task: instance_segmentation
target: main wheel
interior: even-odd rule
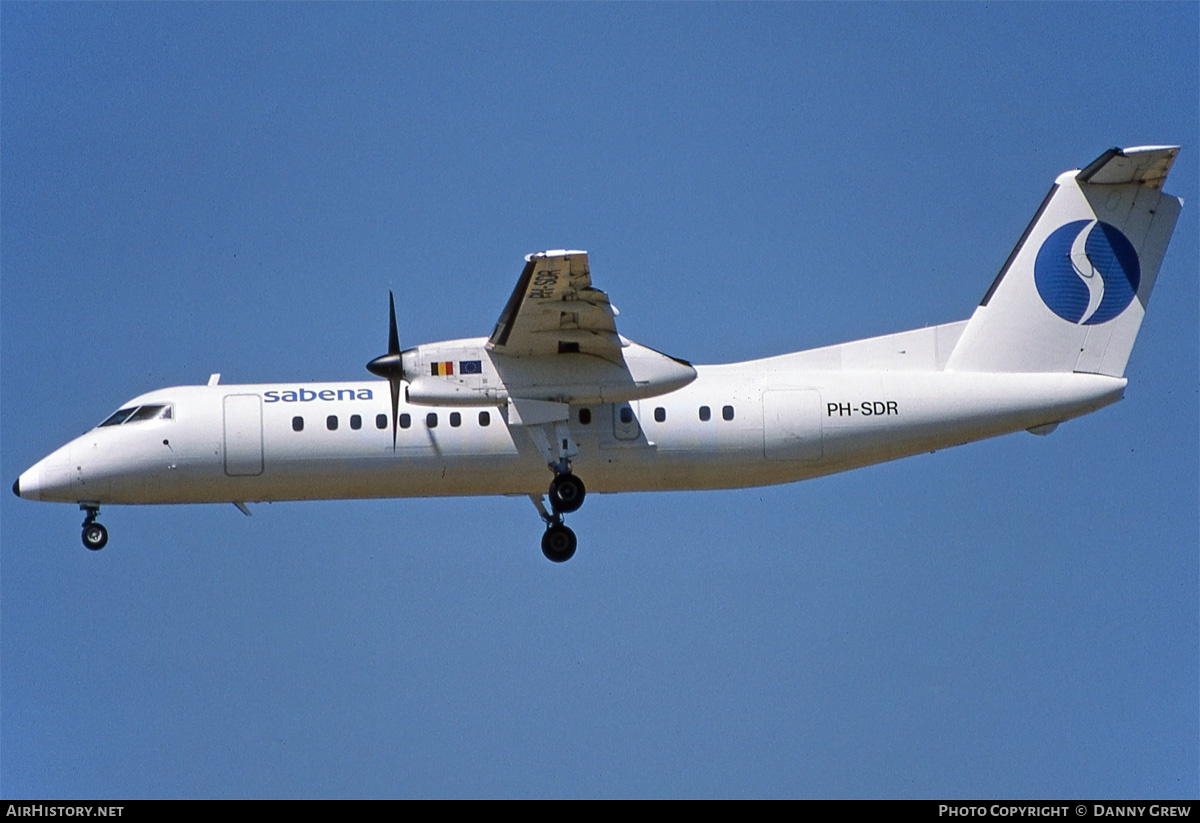
[[[577,538],[573,531],[564,524],[559,523],[548,527],[542,538],[542,550],[547,559],[557,563],[565,562],[573,556],[577,547]]]
[[[549,488],[549,496],[552,509],[557,513],[569,513],[577,511],[583,504],[586,492],[583,482],[576,476],[570,473],[556,475]]]
[[[98,522],[93,522],[84,526],[82,532],[82,542],[86,548],[93,551],[98,551],[106,546],[108,539],[108,533],[106,528]]]

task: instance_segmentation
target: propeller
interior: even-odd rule
[[[369,362],[366,367],[371,373],[388,380],[390,389],[392,414],[393,450],[396,450],[399,398],[401,383],[405,377],[399,341],[393,292],[389,291],[389,304],[390,324],[388,350],[386,354],[378,357]]]

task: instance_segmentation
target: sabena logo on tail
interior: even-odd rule
[[[1118,317],[1132,302],[1141,281],[1140,263],[1136,249],[1124,233],[1111,224],[1096,220],[1076,220],[1059,227],[1046,238],[1038,252],[1034,267],[1035,284],[1041,299],[1051,311],[1064,320],[1079,325],[1097,325]]]

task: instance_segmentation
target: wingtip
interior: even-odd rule
[[[588,253],[584,250],[552,249],[526,255],[525,258],[526,262],[530,262],[535,259],[539,259],[559,257],[567,257],[577,255],[585,255]]]

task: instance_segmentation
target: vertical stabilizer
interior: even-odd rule
[[[947,370],[986,372],[1085,372],[1122,377],[1182,203],[1161,190],[1179,147],[1150,146],[1110,150],[1083,169],[1061,174],[962,334],[946,365]]]

